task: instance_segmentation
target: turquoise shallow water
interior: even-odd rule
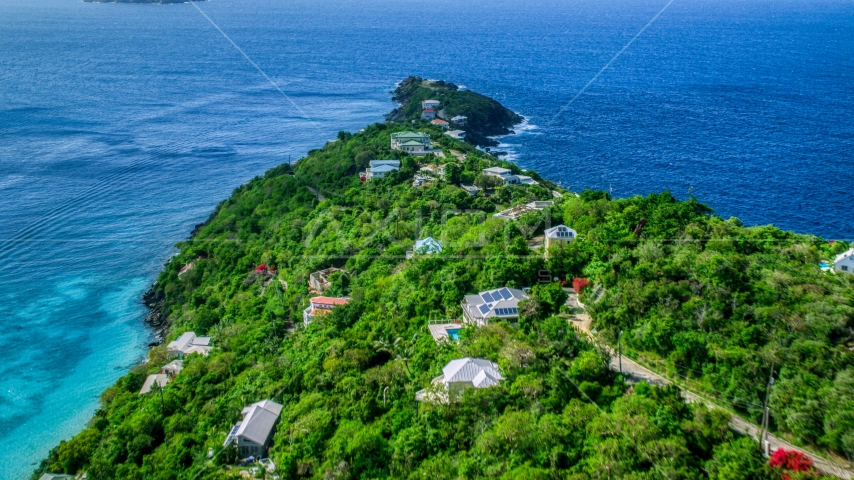
[[[135,5],[93,4],[69,0],[0,0],[0,319],[0,478],[24,478],[50,447],[81,429],[96,407],[98,394],[144,355],[150,334],[141,323],[144,310],[139,299],[179,241],[239,184],[334,137],[338,130],[357,130],[392,109],[388,93],[396,81],[409,74],[451,80],[495,98],[529,118],[521,134],[501,139],[517,161],[573,188],[611,188],[616,196],[670,189],[679,197],[695,194],[724,216],[735,215],[750,224],[776,223],[781,227],[838,238],[854,238],[854,217],[845,213],[852,201],[854,134],[854,7],[848,2],[677,0],[571,106],[556,114],[667,3],[660,1],[492,2],[439,0],[385,1],[275,2],[271,0],[219,0],[198,4],[290,97],[285,100],[192,5]]]

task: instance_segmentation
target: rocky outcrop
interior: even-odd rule
[[[441,106],[438,116],[448,121],[458,115],[466,117],[467,123],[459,125],[452,125],[453,128],[467,131],[466,142],[483,147],[493,147],[499,144],[490,137],[513,134],[512,127],[524,121],[522,117],[493,99],[469,90],[462,90],[453,83],[437,80],[427,80],[417,77],[408,77],[397,84],[396,89],[392,92],[394,101],[400,106],[386,115],[386,121],[399,122],[411,120],[416,122],[421,120],[422,100],[440,100]]]
[[[149,345],[151,347],[159,345],[162,343],[168,330],[170,324],[167,313],[163,311],[164,303],[164,298],[161,292],[157,291],[153,285],[142,297],[143,303],[149,310],[144,319],[145,323],[154,330],[155,338]]]

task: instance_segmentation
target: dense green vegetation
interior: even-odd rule
[[[625,344],[676,375],[685,377],[707,392],[734,405],[758,423],[772,365],[778,373],[771,397],[772,426],[804,443],[815,443],[854,459],[854,293],[854,276],[821,271],[817,263],[847,248],[846,244],[829,245],[818,238],[785,232],[771,226],[746,228],[736,219],[724,220],[707,214],[694,200],[675,204],[667,195],[644,198],[578,204],[565,210],[565,220],[583,231],[590,242],[583,245],[589,262],[582,271],[598,285],[587,297],[595,326],[613,342],[622,329]],[[639,235],[634,229],[646,222]]]
[[[172,324],[169,340],[188,330],[211,336],[214,350],[208,357],[190,355],[182,372],[161,392],[138,395],[144,377],[167,362],[164,346],[153,348],[148,363],[135,369],[102,394],[101,407],[83,432],[56,447],[36,471],[87,472],[89,479],[213,479],[237,477],[235,451],[220,446],[245,405],[269,397],[285,406],[270,454],[283,478],[534,478],[693,478],[734,479],[777,478],[763,461],[754,442],[729,431],[727,414],[684,403],[676,389],[628,385],[606,368],[606,357],[572,328],[560,313],[564,297],[555,283],[539,284],[544,275],[564,279],[585,276],[593,281],[582,296],[603,336],[612,339],[621,328],[625,344],[718,394],[737,397],[746,414],[756,415],[772,360],[781,372],[772,394],[774,427],[849,455],[854,419],[850,341],[852,277],[822,273],[815,264],[835,249],[817,239],[715,217],[697,200],[677,201],[668,193],[612,201],[604,192],[566,193],[553,207],[509,222],[491,217],[495,209],[552,197],[551,186],[497,186],[490,195],[471,196],[452,183],[438,180],[416,189],[410,185],[417,159],[389,150],[389,135],[412,124],[376,124],[357,134],[344,133],[291,168],[284,164],[236,189],[168,264],[154,287]],[[534,288],[519,324],[463,329],[460,342],[437,344],[426,329],[428,320],[458,318],[463,295],[503,285]],[[448,405],[421,404],[413,400],[450,359],[467,356],[497,361],[506,379],[497,387],[469,391]],[[352,297],[352,302],[304,328],[300,322],[308,298],[307,275],[327,266],[342,267],[327,295]],[[444,148],[468,153],[453,174],[460,180],[477,183],[481,169],[498,161],[425,125],[421,128]],[[559,222],[574,227],[583,239],[549,252],[548,262],[527,240]],[[356,174],[373,158],[401,158],[401,171],[363,185]],[[442,254],[405,258],[415,239],[430,235],[444,242]],[[260,263],[276,268],[273,275],[255,272]],[[179,276],[182,267],[194,261],[195,268]]]

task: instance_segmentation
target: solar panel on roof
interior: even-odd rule
[[[512,295],[506,287],[497,292],[503,297],[504,300],[508,300],[513,297],[512,296]]]
[[[493,298],[493,297],[489,292],[485,292],[481,294],[481,296],[485,302],[491,302],[497,300]]]
[[[484,314],[488,312],[490,308],[490,304],[484,304],[479,307],[480,312]]]

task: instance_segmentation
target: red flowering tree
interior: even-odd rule
[[[576,293],[580,294],[583,289],[592,284],[588,279],[584,278],[577,277],[573,279],[573,288]]]
[[[813,461],[803,453],[795,450],[787,450],[780,448],[775,451],[769,460],[769,466],[776,469],[782,469],[797,472],[813,472]],[[787,480],[791,478],[783,472],[782,478]]]

